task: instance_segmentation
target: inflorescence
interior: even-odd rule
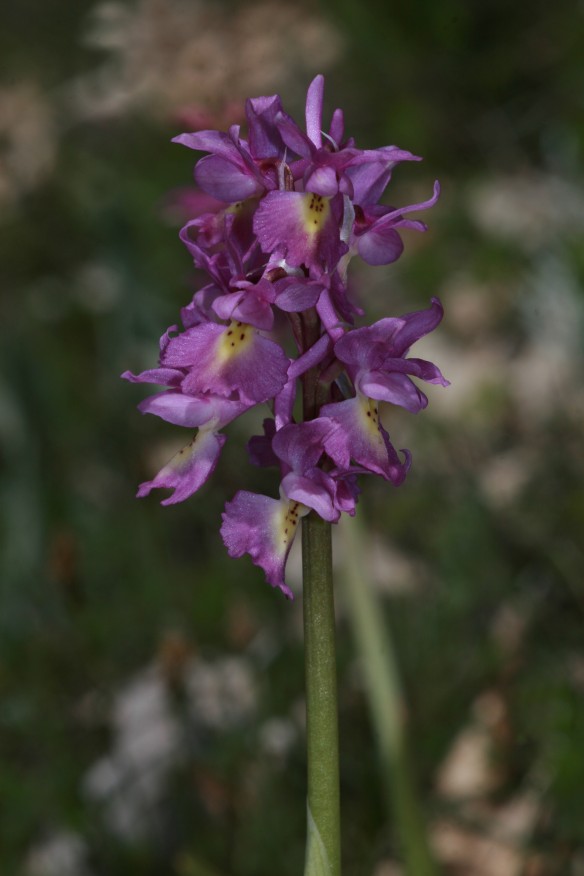
[[[357,475],[373,473],[399,486],[412,462],[408,451],[396,452],[379,418],[379,401],[396,405],[415,413],[427,406],[427,398],[410,377],[445,386],[449,383],[433,363],[407,355],[413,343],[436,327],[444,314],[439,299],[433,298],[429,308],[354,329],[355,317],[364,313],[349,297],[346,271],[355,254],[372,266],[395,262],[404,248],[398,229],[427,230],[423,223],[403,216],[432,206],[440,195],[437,181],[431,199],[396,210],[378,203],[397,163],[420,159],[393,145],[365,151],[344,137],[343,112],[335,109],[328,134],[322,131],[323,77],[319,74],[308,87],[305,133],[284,110],[278,95],[247,100],[247,140],[236,124],[226,133],[211,131],[183,134],[173,141],[209,154],[197,161],[193,175],[215,209],[189,221],[179,234],[197,266],[210,280],[181,311],[182,331],[173,326],[161,337],[159,367],[136,375],[125,371],[125,379],[167,387],[139,404],[139,410],[198,432],[151,481],[141,484],[137,496],[146,496],[154,487],[174,490],[161,504],[179,503],[194,494],[212,475],[226,439],[222,429],[254,405],[269,403],[272,415],[263,421],[264,435],[251,437],[247,448],[253,465],[279,467],[281,481],[278,499],[240,490],[226,506],[220,531],[231,558],[248,554],[264,571],[268,582],[293,597],[284,577],[286,561],[300,518],[312,510],[334,524],[343,512],[354,515],[358,494]],[[304,420],[296,422],[293,411],[301,378],[304,398]],[[291,343],[298,354],[292,358],[284,351]]]

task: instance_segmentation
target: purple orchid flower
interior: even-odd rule
[[[195,180],[203,191],[220,201],[232,203],[263,194],[267,187],[272,187],[269,180],[264,177],[254,161],[247,143],[239,137],[240,128],[237,124],[230,128],[228,134],[215,131],[201,131],[197,133],[184,133],[171,140],[192,149],[212,153],[199,160],[195,168]]]
[[[361,207],[357,205],[355,209],[355,222],[353,227],[352,250],[357,252],[368,264],[376,266],[390,263],[396,261],[403,251],[403,241],[395,228],[406,228],[424,232],[428,227],[420,221],[403,219],[404,214],[429,208],[437,202],[440,192],[440,185],[436,180],[432,197],[424,202],[396,209],[376,205]]]
[[[354,330],[344,335],[335,345],[335,356],[345,364],[357,390],[366,397],[402,406],[414,414],[427,406],[427,396],[413,383],[408,374],[430,383],[448,386],[449,382],[443,376],[437,366],[426,360],[406,357],[412,344],[433,330],[442,321],[443,309],[439,299],[433,298],[429,308],[407,314],[399,318],[383,319],[369,327]]]
[[[283,476],[280,490],[286,497],[316,511],[322,518],[331,522],[339,521],[340,512],[335,503],[336,486],[334,481],[318,464],[323,455],[326,437],[338,427],[330,420],[323,417],[302,423],[286,425],[275,434],[272,443],[273,451],[280,461]]]
[[[330,199],[315,193],[286,192],[275,191],[269,193],[260,203],[254,217],[254,231],[264,253],[275,253],[292,267],[305,266],[319,274],[325,271],[332,272],[341,258],[348,250],[348,245],[342,240],[340,231],[343,213],[343,200],[340,194]]]
[[[241,491],[226,505],[221,532],[230,557],[247,555],[264,570],[268,582],[292,597],[285,580],[285,563],[301,517],[311,512],[334,524],[342,513],[355,514],[360,475],[377,475],[395,485],[401,484],[412,462],[408,450],[397,452],[379,418],[379,402],[388,402],[418,413],[428,401],[412,378],[445,386],[449,383],[433,363],[407,355],[413,343],[439,325],[443,310],[437,298],[428,309],[381,320],[368,327],[352,329],[356,315],[364,315],[349,295],[348,267],[356,254],[372,265],[389,264],[401,256],[403,229],[425,231],[427,226],[407,214],[434,206],[440,192],[437,182],[430,200],[396,209],[379,203],[397,164],[421,159],[396,145],[362,150],[345,134],[342,110],[334,111],[327,134],[322,128],[324,80],[319,74],[307,89],[304,130],[285,112],[278,94],[246,101],[247,135],[236,124],[226,133],[210,130],[180,135],[173,141],[208,154],[197,161],[193,175],[204,194],[192,201],[193,211],[179,235],[197,267],[208,279],[181,311],[183,331],[173,326],[161,337],[159,366],[136,375],[126,371],[123,376],[133,382],[155,384],[164,388],[139,404],[139,409],[182,427],[197,430],[191,441],[151,480],[139,485],[139,497],[158,487],[173,490],[162,504],[178,503],[196,492],[211,477],[226,439],[220,430],[256,404],[270,404],[263,435],[249,439],[249,456],[254,465],[277,466],[281,477],[279,499]],[[315,391],[309,410],[316,418],[296,423],[299,382]]]
[[[289,599],[293,599],[293,593],[285,582],[285,566],[296,532],[300,518],[310,512],[308,508],[286,498],[276,499],[246,491],[239,491],[231,502],[226,503],[221,530],[222,537],[230,557],[237,558],[249,553],[253,563],[264,570],[267,582],[274,587],[279,587]]]
[[[286,383],[289,359],[278,344],[260,334],[250,325],[233,319],[227,326],[210,322],[197,325],[171,339],[161,355],[161,365],[185,369],[185,375],[181,384],[183,392],[190,395],[213,393],[229,398],[235,393],[244,402],[257,403],[266,401],[279,393]]]
[[[179,387],[183,376],[181,372],[174,369],[160,368],[146,371],[138,375],[126,372],[121,376],[132,382],[165,385],[170,388],[143,400],[138,406],[142,413],[154,414],[173,424],[198,430],[190,442],[173,456],[151,481],[144,482],[139,487],[137,497],[145,497],[153,488],[170,488],[174,492],[160,503],[164,505],[174,504],[190,497],[207,481],[214,471],[226,438],[218,431],[247,410],[251,405],[215,396],[204,396],[194,397],[183,394]]]
[[[264,439],[254,443],[253,448],[261,465],[279,461],[284,476],[281,483],[279,500],[241,490],[231,502],[226,504],[221,533],[230,556],[236,558],[249,553],[254,564],[262,567],[269,583],[280,588],[290,599],[294,597],[285,583],[285,566],[300,518],[313,510],[326,520],[336,523],[342,510],[353,508],[356,497],[355,485],[342,480],[339,488],[334,480],[317,465],[323,454],[323,442],[336,425],[323,417],[306,423],[286,425],[276,433],[270,421],[266,423]]]
[[[380,421],[378,404],[372,399],[358,392],[355,398],[323,406],[320,411],[321,416],[327,417],[339,427],[328,435],[324,444],[326,452],[342,470],[350,470],[352,462],[361,466],[364,471],[381,475],[396,486],[402,483],[411,465],[411,456],[408,450],[402,450],[405,457],[404,462],[400,461],[398,454],[391,443],[387,432]]]

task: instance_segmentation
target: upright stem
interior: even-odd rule
[[[302,521],[303,588],[306,708],[307,712],[308,826],[305,872],[304,876],[340,876],[341,870],[337,684],[336,675],[335,627],[332,561],[331,526],[312,510]],[[305,421],[317,417],[321,402],[318,374],[314,368],[303,376],[303,411]],[[320,325],[316,312],[303,314],[304,349],[308,349],[319,339]]]
[[[302,522],[305,666],[307,719],[308,796],[309,830],[305,876],[315,876],[321,873],[327,876],[340,876],[340,810],[335,626],[332,571],[331,526],[312,511]],[[326,854],[319,853],[320,841]]]

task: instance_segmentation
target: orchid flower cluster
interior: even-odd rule
[[[322,130],[323,78],[320,74],[309,85],[306,102],[306,132],[284,111],[279,95],[247,100],[247,140],[236,124],[226,133],[211,130],[182,134],[173,141],[206,154],[195,165],[194,176],[212,209],[187,222],[179,237],[208,281],[181,312],[182,331],[173,326],[161,337],[159,367],[135,375],[125,371],[126,380],[166,387],[140,404],[138,409],[197,432],[153,479],[140,485],[137,496],[146,496],[154,487],[174,490],[161,504],[179,503],[194,494],[212,475],[225,442],[224,427],[254,406],[269,403],[271,415],[263,421],[263,435],[251,437],[247,448],[253,465],[278,467],[281,476],[278,499],[242,490],[225,506],[221,534],[231,558],[249,554],[269,582],[293,598],[285,579],[285,564],[301,517],[312,511],[334,524],[343,512],[355,515],[359,475],[373,474],[399,486],[411,465],[409,451],[396,452],[379,417],[379,402],[398,405],[415,414],[427,405],[427,398],[410,377],[445,386],[449,383],[433,363],[407,355],[413,343],[437,327],[444,311],[435,297],[428,309],[383,319],[367,327],[354,328],[355,318],[364,314],[349,296],[346,273],[354,255],[373,266],[394,262],[404,250],[399,229],[427,230],[424,224],[405,215],[434,205],[440,193],[437,182],[430,200],[396,209],[378,203],[398,163],[420,159],[395,146],[359,150],[351,138],[345,140],[342,110],[334,110],[328,134]],[[303,383],[304,419],[295,418],[297,390]]]

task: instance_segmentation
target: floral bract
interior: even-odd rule
[[[285,564],[301,517],[312,511],[334,524],[343,512],[353,516],[359,492],[358,475],[376,474],[395,485],[402,483],[412,462],[408,451],[396,451],[380,419],[380,402],[398,405],[415,414],[427,406],[427,398],[411,377],[447,387],[448,382],[433,363],[408,356],[413,343],[437,327],[444,312],[436,297],[426,309],[356,328],[353,320],[362,313],[349,296],[346,276],[351,258],[360,257],[372,266],[393,263],[402,253],[401,229],[426,231],[424,223],[404,216],[432,206],[440,195],[437,181],[429,200],[398,209],[379,204],[397,163],[421,159],[395,146],[362,150],[344,136],[343,111],[335,110],[327,133],[323,130],[322,115],[324,80],[319,74],[308,87],[304,130],[284,111],[279,95],[247,100],[247,140],[236,125],[227,132],[207,131],[181,134],[173,141],[207,154],[198,160],[193,176],[205,195],[199,200],[210,210],[188,221],[179,237],[208,281],[181,311],[182,331],[173,326],[161,337],[159,366],[137,375],[125,371],[124,379],[166,387],[138,405],[141,411],[197,431],[153,479],[139,486],[140,497],[159,487],[173,490],[161,504],[179,503],[197,491],[212,475],[225,442],[224,427],[254,405],[267,405],[273,415],[264,420],[264,434],[249,439],[250,461],[257,465],[278,467],[280,475],[279,496],[267,497],[241,490],[225,506],[221,534],[231,558],[247,554],[264,572],[268,582],[293,598],[285,579]],[[309,375],[319,401],[310,419],[296,423],[293,414],[300,381]],[[285,340],[286,324],[292,341]],[[284,350],[296,349],[292,358]]]

